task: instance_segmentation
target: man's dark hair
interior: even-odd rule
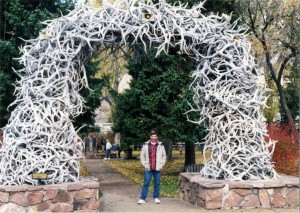
[[[152,135],[157,135],[156,131],[154,130],[153,129],[150,133],[150,137]]]

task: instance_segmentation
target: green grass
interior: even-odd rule
[[[181,156],[178,150],[173,150],[173,159],[167,162],[163,169],[161,173],[161,190],[160,194],[163,196],[172,197],[177,197],[179,188],[179,173],[183,171],[184,165],[184,152]],[[143,167],[138,159],[133,159],[131,160],[117,160],[105,161],[108,165],[115,169],[124,175],[128,177],[137,183],[141,185],[143,184],[144,171]],[[196,151],[196,163],[198,164],[203,163],[203,157],[200,151]],[[140,150],[133,150],[133,157],[138,157],[140,153]],[[153,180],[150,187],[148,191],[153,192]]]

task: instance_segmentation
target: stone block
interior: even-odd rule
[[[232,189],[230,190],[241,196],[246,196],[252,194],[253,194],[253,193],[252,189],[245,189],[241,188],[243,189]]]
[[[188,191],[184,191],[184,201],[189,202],[189,195]]]
[[[22,206],[26,206],[28,205],[27,202],[25,195],[25,193],[23,192],[14,192],[16,193],[12,193],[10,196],[9,201],[20,205]]]
[[[291,207],[294,207],[299,206],[299,190],[300,189],[296,188],[293,190],[288,192],[286,196],[286,200],[287,204]]]
[[[223,206],[224,208],[229,209],[234,207],[238,207],[243,199],[244,199],[244,197],[232,191],[230,191],[226,196],[224,199]]]
[[[206,192],[207,192],[204,188],[200,187],[199,186],[198,192],[198,196],[203,200],[207,199],[206,198]]]
[[[95,189],[84,189],[82,190],[81,190],[77,192],[75,192],[74,199],[76,200],[85,199],[89,199],[94,197],[94,195]]]
[[[205,204],[203,200],[198,196],[197,195],[195,205],[203,208],[205,207]]]
[[[256,208],[260,206],[260,203],[257,195],[250,194],[252,195],[247,195],[241,203],[240,205],[241,207],[252,208]]]
[[[180,184],[180,189],[183,189],[185,185],[184,181],[183,183],[182,181]]]
[[[207,190],[206,193],[206,200],[222,200],[223,198],[223,191],[220,189],[209,189],[211,190]]]
[[[96,210],[98,209],[100,205],[100,201],[94,200],[89,200],[87,201],[75,201],[74,204],[74,208],[75,212],[77,210]]]
[[[258,190],[260,189],[252,189],[253,194],[258,195]]]
[[[245,182],[233,181],[229,181],[229,188],[232,189],[251,189],[254,187],[250,184]]]
[[[271,198],[271,203],[272,207],[279,208],[283,207],[287,204],[285,199],[284,198],[281,193],[277,192],[276,194],[275,192]]]
[[[205,188],[212,189],[216,189],[223,188],[225,185],[225,183],[205,183],[201,185],[205,187]]]
[[[184,200],[184,192],[181,190],[180,189],[179,198],[180,200]]]
[[[268,194],[271,195],[274,193],[274,189],[272,188],[268,189],[267,190]]]
[[[206,191],[205,204],[205,208],[208,209],[217,209],[222,207],[222,203],[223,195],[222,189],[211,189]]]
[[[71,183],[73,184],[69,184],[67,187],[67,190],[70,191],[75,191],[79,190],[84,189],[84,188],[83,184],[79,183]]]
[[[52,203],[48,201],[42,203],[39,203],[37,206],[38,211],[44,211],[49,209]]]
[[[27,187],[27,191],[43,191],[43,186],[34,186],[30,185]]]
[[[53,203],[65,202],[66,203],[73,203],[73,197],[69,194],[70,193],[64,190],[59,190],[56,194],[53,200]]]
[[[194,191],[190,191],[189,194],[189,202],[194,205],[195,205],[196,194],[194,193],[192,192]]]
[[[38,209],[37,205],[33,205],[35,206],[29,206],[27,209],[27,213],[36,213],[40,212]]]
[[[47,190],[44,195],[43,200],[43,201],[52,200],[56,195],[58,191],[57,189],[47,189]]]
[[[1,203],[5,203],[8,202],[9,198],[9,193],[3,192],[0,191],[0,201]]]
[[[185,184],[183,189],[186,190],[190,190],[190,183],[187,183]]]
[[[275,195],[277,193],[281,194],[284,199],[286,199],[286,194],[287,196],[288,191],[287,187],[284,187],[280,188],[275,188],[274,191]]]
[[[44,186],[44,189],[45,191],[49,189],[55,189],[62,190],[66,191],[68,186],[70,183],[63,183],[59,184],[55,184],[49,185]]]
[[[54,212],[72,212],[73,210],[73,205],[71,205],[67,203],[55,203],[57,204],[52,204],[50,208],[51,211]]]
[[[6,213],[10,213],[11,211],[11,213],[15,212],[22,213],[26,213],[25,209],[22,209],[24,208],[14,203],[9,203],[2,205],[0,208],[0,212]]]
[[[278,181],[270,180],[264,183],[265,188],[273,188],[286,187],[286,184],[284,182]]]
[[[259,200],[261,204],[261,207],[264,208],[270,208],[270,206],[271,208],[269,195],[266,189],[260,189],[259,192]]]
[[[265,186],[266,185],[262,182],[256,181],[258,182],[256,182],[252,184],[253,188],[264,188]]]
[[[40,203],[42,201],[43,195],[41,191],[36,191],[32,192],[29,192],[27,195],[27,199],[28,205],[32,205]]]
[[[280,178],[281,181],[285,183],[287,187],[298,187],[299,189],[299,177],[291,176],[283,174],[280,174],[281,177]]]
[[[83,183],[84,188],[99,188],[100,185],[99,182],[91,181],[93,182],[89,182]]]
[[[44,186],[44,191],[53,190],[57,190],[61,189],[62,191],[61,187],[60,189],[58,183],[57,185],[55,184],[51,185],[48,185]],[[66,188],[65,186],[64,188]]]
[[[19,186],[7,186],[5,189],[6,192],[20,192],[27,191],[28,185],[21,185]]]

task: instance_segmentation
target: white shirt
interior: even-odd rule
[[[106,145],[106,149],[111,149],[112,146],[110,142],[107,142]]]

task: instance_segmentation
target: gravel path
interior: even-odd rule
[[[284,212],[298,212],[299,209],[260,209],[216,210],[207,210],[190,204],[174,198],[162,197],[160,199],[162,204],[155,204],[152,198],[152,194],[149,194],[145,204],[141,205],[138,205],[137,202],[140,196],[141,186],[140,186],[128,178],[113,169],[106,164],[104,160],[94,159],[86,159],[84,163],[88,170],[92,176],[97,177],[100,183],[100,189],[103,195],[100,199],[100,212],[223,212],[277,212],[275,213]],[[113,160],[119,160],[117,159],[110,159]]]

